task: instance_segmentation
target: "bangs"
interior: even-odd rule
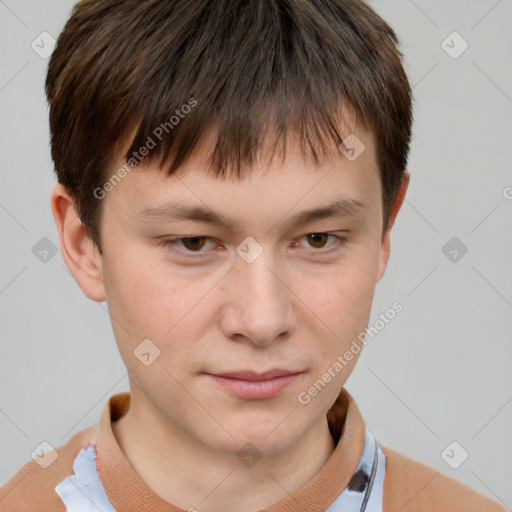
[[[83,0],[77,3],[58,41],[49,64],[45,90],[50,107],[51,152],[58,180],[74,196],[80,219],[99,248],[100,198],[94,192],[106,182],[122,140],[130,144],[124,156],[130,166],[154,163],[171,174],[177,171],[205,138],[213,134],[210,164],[218,176],[245,175],[260,159],[268,146],[272,157],[278,148],[284,159],[288,138],[294,135],[302,152],[318,163],[337,149],[350,132],[344,115],[350,111],[350,122],[373,133],[382,188],[384,227],[405,171],[412,126],[412,92],[402,65],[395,32],[362,0]]]
[[[129,97],[129,90],[121,94],[127,101],[120,102],[112,115],[112,141],[119,137],[118,127],[136,126],[136,133],[124,157],[128,161],[144,147],[148,148],[146,163],[154,163],[172,173],[185,163],[198,144],[213,130],[215,136],[210,163],[220,177],[231,171],[240,177],[257,162],[268,143],[274,153],[277,149],[285,156],[287,135],[297,136],[303,155],[311,155],[317,163],[337,148],[346,134],[340,133],[344,120],[340,118],[340,112],[354,106],[355,114],[365,127],[371,105],[363,102],[364,90],[347,102],[346,87],[356,89],[345,69],[348,62],[357,56],[345,55],[338,50],[343,44],[339,36],[308,2],[297,1],[288,9],[286,2],[260,2],[256,18],[253,10],[243,4],[222,2],[223,7],[207,1],[176,37],[179,45],[159,45],[147,50],[154,58],[133,65],[144,80]],[[152,41],[164,41],[169,30],[163,18],[152,25]],[[214,38],[198,38],[196,34],[213,34],[222,26],[233,29]],[[219,68],[219,56],[224,63]]]

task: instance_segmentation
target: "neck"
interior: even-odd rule
[[[113,432],[124,454],[139,476],[153,492],[172,505],[187,510],[198,510],[205,512],[257,511],[268,507],[292,494],[306,483],[321,469],[333,452],[335,447],[326,418],[314,425],[294,444],[276,455],[261,458],[254,466],[244,468],[237,456],[232,454],[219,453],[154,415],[142,410],[133,394],[130,407],[126,414],[112,425]],[[150,434],[141,436],[141,431]]]

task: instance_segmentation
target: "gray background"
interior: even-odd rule
[[[465,483],[512,508],[512,339],[512,198],[512,153],[512,1],[445,1],[395,0],[370,2],[393,27],[400,38],[416,100],[414,132],[410,160],[411,186],[392,233],[392,251],[387,273],[377,288],[370,325],[398,299],[404,308],[368,345],[346,387],[356,400],[370,429],[380,442]],[[43,89],[47,63],[30,46],[43,30],[57,38],[74,2],[0,0],[0,203],[1,247],[0,294],[2,344],[0,360],[0,485],[5,483],[30,457],[32,452],[43,440],[58,448],[74,433],[96,423],[109,395],[128,389],[127,374],[115,344],[106,303],[95,303],[84,296],[64,265],[60,251],[43,263],[31,250],[43,236],[59,246],[48,197],[55,182],[49,151],[47,109]],[[452,469],[440,454],[455,440],[470,454],[458,469]],[[456,59],[447,54],[441,43],[455,30],[469,43],[469,48]],[[469,249],[453,263],[441,249],[454,236]],[[452,38],[446,42],[458,52],[461,41]],[[461,452],[457,447],[450,458],[456,462]]]

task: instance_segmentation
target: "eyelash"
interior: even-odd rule
[[[314,252],[321,253],[325,253],[344,247],[348,241],[346,237],[338,235],[335,235],[329,232],[311,232],[298,238],[301,239],[310,235],[327,235],[336,238],[336,242],[324,247],[318,249],[312,248]],[[164,240],[162,244],[163,248],[172,247],[178,247],[181,242],[194,238],[204,238],[208,240],[212,240],[212,237],[201,235],[190,235],[192,236],[178,237],[171,239]],[[202,250],[196,251],[191,251],[185,248],[185,249],[179,248],[188,254],[198,255],[207,252]]]

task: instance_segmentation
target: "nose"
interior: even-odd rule
[[[272,257],[266,257],[265,252],[261,256],[251,263],[241,260],[237,261],[230,273],[229,283],[224,283],[223,292],[226,300],[221,317],[221,327],[225,335],[230,339],[250,342],[256,345],[264,346],[289,336],[294,328],[293,294],[288,285],[282,271],[273,261]]]

